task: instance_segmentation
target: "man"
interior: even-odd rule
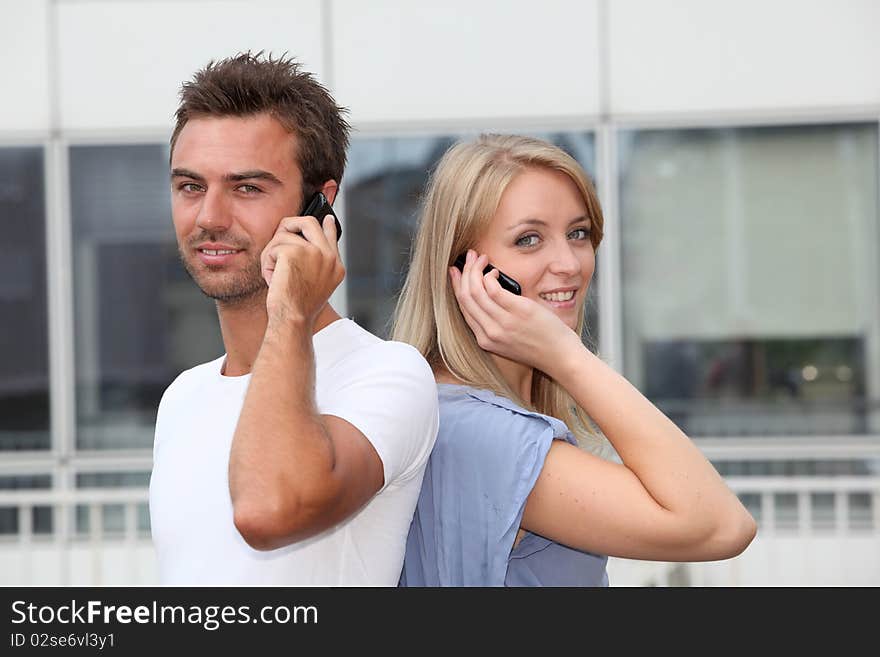
[[[334,201],[345,166],[349,127],[329,93],[294,61],[247,53],[208,65],[183,86],[171,144],[172,214],[181,260],[203,293],[215,300],[226,354],[182,373],[164,393],[157,415],[150,497],[152,530],[163,585],[302,585],[395,586],[399,580],[406,537],[438,424],[436,385],[429,367],[414,348],[382,340],[337,314],[327,301],[344,276],[333,217],[298,216],[306,201],[318,191]]]

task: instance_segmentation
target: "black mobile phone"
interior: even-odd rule
[[[499,274],[498,281],[502,288],[516,295],[521,295],[521,287],[516,281],[499,270]],[[462,254],[455,260],[454,265],[462,272],[466,261],[466,254]],[[492,264],[487,264],[483,271],[484,275],[488,273],[495,268]]]
[[[342,233],[341,225],[331,205],[325,195],[321,192],[316,192],[305,205],[301,211],[300,216],[315,216],[321,224],[328,213],[333,215],[336,224],[337,238],[337,242],[340,238]]]

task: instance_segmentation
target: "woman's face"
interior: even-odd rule
[[[583,303],[595,266],[595,254],[590,238],[591,225],[584,202],[575,183],[563,173],[543,168],[530,168],[517,175],[507,188],[486,233],[476,245],[476,252],[488,254],[490,263],[521,284],[522,295],[550,308],[572,329],[576,329]]]

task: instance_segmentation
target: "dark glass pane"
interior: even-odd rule
[[[102,512],[102,527],[105,534],[122,534],[125,530],[125,507],[121,504],[105,504],[101,506]]]
[[[42,489],[49,489],[52,485],[52,479],[51,475],[4,475],[0,476],[0,490]]]
[[[835,505],[835,497],[834,493],[811,493],[811,525],[813,530],[832,530],[836,528]]]
[[[115,146],[78,146],[70,148],[71,204],[73,228],[77,385],[77,447],[83,449],[151,447],[157,405],[164,390],[183,369],[219,356],[223,351],[213,302],[203,296],[179,263],[171,218],[167,146],[155,144]]]
[[[735,341],[699,340],[643,341],[644,391],[678,425],[697,435],[759,435],[767,433],[797,435],[820,433],[867,433],[866,383],[864,339],[859,338],[828,337],[821,339],[743,339]]]
[[[35,506],[32,510],[32,525],[34,534],[52,534],[53,530],[53,507],[49,506]]]
[[[874,529],[873,505],[872,494],[865,492],[857,492],[848,494],[848,506],[849,510],[848,527],[853,530],[870,530]]]
[[[454,140],[451,136],[416,138],[356,139],[352,144],[346,176],[346,216],[346,288],[349,316],[366,329],[386,338],[396,298],[406,274],[419,203],[430,171]]]
[[[0,535],[13,535],[18,533],[19,529],[18,514],[19,512],[18,507],[0,507]]]
[[[137,505],[136,510],[137,510],[136,517],[136,525],[138,532],[149,535],[151,528],[149,507],[148,503],[142,503]]]
[[[100,472],[96,473],[78,473],[76,476],[76,488],[109,488],[132,487],[147,487],[149,484],[150,472]]]
[[[798,499],[796,493],[777,493],[773,495],[774,503],[775,523],[776,529],[789,530],[797,529],[799,520]]]
[[[74,511],[74,524],[75,532],[81,535],[90,533],[91,527],[90,506],[80,504],[75,506]]]
[[[0,260],[0,398],[0,450],[41,450],[50,448],[49,419],[48,338],[43,150],[37,147],[0,148],[0,232],[3,236],[3,256]]]

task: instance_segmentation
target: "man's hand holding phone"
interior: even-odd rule
[[[344,278],[345,270],[339,255],[335,215],[327,214],[316,222],[313,216],[286,217],[282,219],[274,236],[264,249],[261,256],[261,272],[269,287],[267,302],[269,326],[282,326],[294,322],[313,323],[335,289]]]

